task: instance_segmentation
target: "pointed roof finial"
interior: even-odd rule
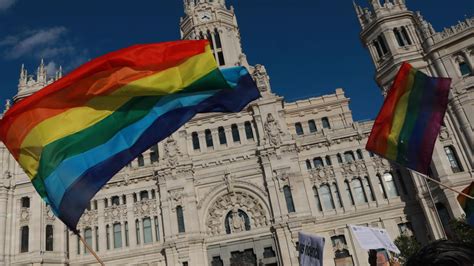
[[[63,70],[61,64],[59,67],[58,74],[58,78],[62,78],[63,74]]]

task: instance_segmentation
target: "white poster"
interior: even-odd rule
[[[322,266],[325,238],[321,237],[315,235],[299,232],[299,252],[300,266]]]
[[[367,250],[374,249],[385,249],[399,254],[400,252],[399,250],[390,238],[386,230],[385,229],[364,227],[362,226],[349,225],[350,228],[359,244],[362,248]]]

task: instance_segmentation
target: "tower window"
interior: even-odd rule
[[[451,167],[453,173],[462,172],[463,170],[457,155],[456,152],[452,146],[445,146],[444,149]]]
[[[397,42],[400,47],[404,47],[406,45],[399,30],[396,27],[393,31],[396,38]]]
[[[289,186],[284,186],[283,189],[284,194],[287,207],[289,213],[295,212],[295,209],[293,200],[291,190]]]
[[[158,162],[159,157],[158,152],[158,147],[157,145],[153,145],[150,149],[150,163],[152,163],[152,164],[156,162]]]
[[[249,139],[253,139],[254,137],[252,127],[250,122],[248,121],[244,123],[245,129],[246,137],[249,141]]]
[[[208,129],[205,130],[205,134],[206,146],[209,147],[213,147],[213,143],[212,134],[210,130]]]
[[[29,228],[28,226],[24,226],[22,227],[21,228],[21,240],[20,251],[21,253],[28,252],[29,242]]]
[[[21,200],[21,204],[23,208],[29,208],[30,206],[30,198],[28,197],[22,197]]]
[[[54,241],[53,227],[52,225],[48,225],[46,226],[45,235],[45,241],[46,251],[53,251],[53,239]]]
[[[402,35],[405,41],[408,45],[411,45],[412,43],[407,30],[406,27],[402,27]]]
[[[308,123],[309,129],[311,133],[313,133],[317,131],[317,128],[314,120],[309,120]]]
[[[216,28],[214,32],[215,41],[216,45],[217,50],[218,49],[222,48],[222,45],[219,32],[217,28]]]
[[[226,136],[225,131],[223,127],[219,127],[218,130],[219,143],[222,145],[227,144]]]
[[[377,53],[380,59],[381,58],[386,54],[389,52],[388,51],[386,43],[384,37],[381,35],[379,35],[376,40],[373,41],[373,45],[375,46]]]
[[[144,167],[144,158],[142,154],[140,154],[137,158],[138,162],[138,166],[142,167],[143,165]]]
[[[185,228],[184,217],[183,210],[181,206],[177,206],[176,209],[177,218],[178,226],[178,231],[179,233],[183,233],[185,232]]]
[[[231,128],[233,140],[235,142],[240,142],[240,134],[238,128],[239,127],[235,124],[232,124]]]
[[[462,76],[466,76],[470,75],[470,71],[469,67],[466,62],[459,62],[459,69],[461,73]]]
[[[207,34],[207,40],[208,40],[210,44],[211,50],[214,50],[214,47],[212,35],[210,31],[208,29]]]
[[[306,162],[306,168],[309,169],[307,170],[312,169],[312,167],[311,163],[309,159],[307,159]]]
[[[221,66],[225,65],[225,63],[224,56],[222,51],[219,51],[218,53],[218,57],[219,65]]]
[[[323,117],[321,121],[322,121],[322,124],[323,128],[331,129],[331,124],[330,126],[329,119],[327,117]]]
[[[303,135],[304,133],[301,123],[297,122],[296,124],[295,122],[295,130],[297,135]]]
[[[196,150],[200,150],[200,146],[198,134],[197,132],[193,132],[192,135],[192,139],[193,149]]]

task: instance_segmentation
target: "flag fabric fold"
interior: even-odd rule
[[[0,121],[0,138],[27,174],[38,192],[56,214],[70,229],[75,230],[78,220],[94,195],[123,167],[151,146],[169,136],[198,113],[215,112],[237,112],[242,110],[247,104],[261,96],[246,68],[238,67],[222,70],[218,68],[209,45],[208,41],[177,41],[157,44],[137,45],[104,55],[85,64],[64,77],[12,106]]]
[[[367,143],[366,149],[398,164],[426,175],[430,164],[434,147],[447,107],[451,79],[430,77],[405,62],[401,67],[375,121]]]

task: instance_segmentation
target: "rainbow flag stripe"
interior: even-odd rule
[[[474,227],[474,200],[470,199],[463,195],[459,194],[457,198],[457,199],[460,204],[466,215],[466,219],[467,223],[473,227]],[[474,182],[472,182],[469,186],[465,188],[462,192],[466,194],[474,197]]]
[[[447,107],[451,78],[433,78],[414,68],[409,63],[403,63],[376,119],[367,143],[366,149],[401,165],[427,175],[429,165],[431,161],[434,145]]]
[[[75,230],[78,221],[90,200],[101,187],[124,166],[151,146],[169,136],[198,113],[213,112],[237,112],[259,97],[259,92],[246,69],[242,67],[219,70],[207,41],[177,41],[157,44],[138,45],[110,53],[86,63],[63,78],[14,105],[4,116],[0,123],[0,138],[30,178],[35,188],[56,214],[70,229]]]

